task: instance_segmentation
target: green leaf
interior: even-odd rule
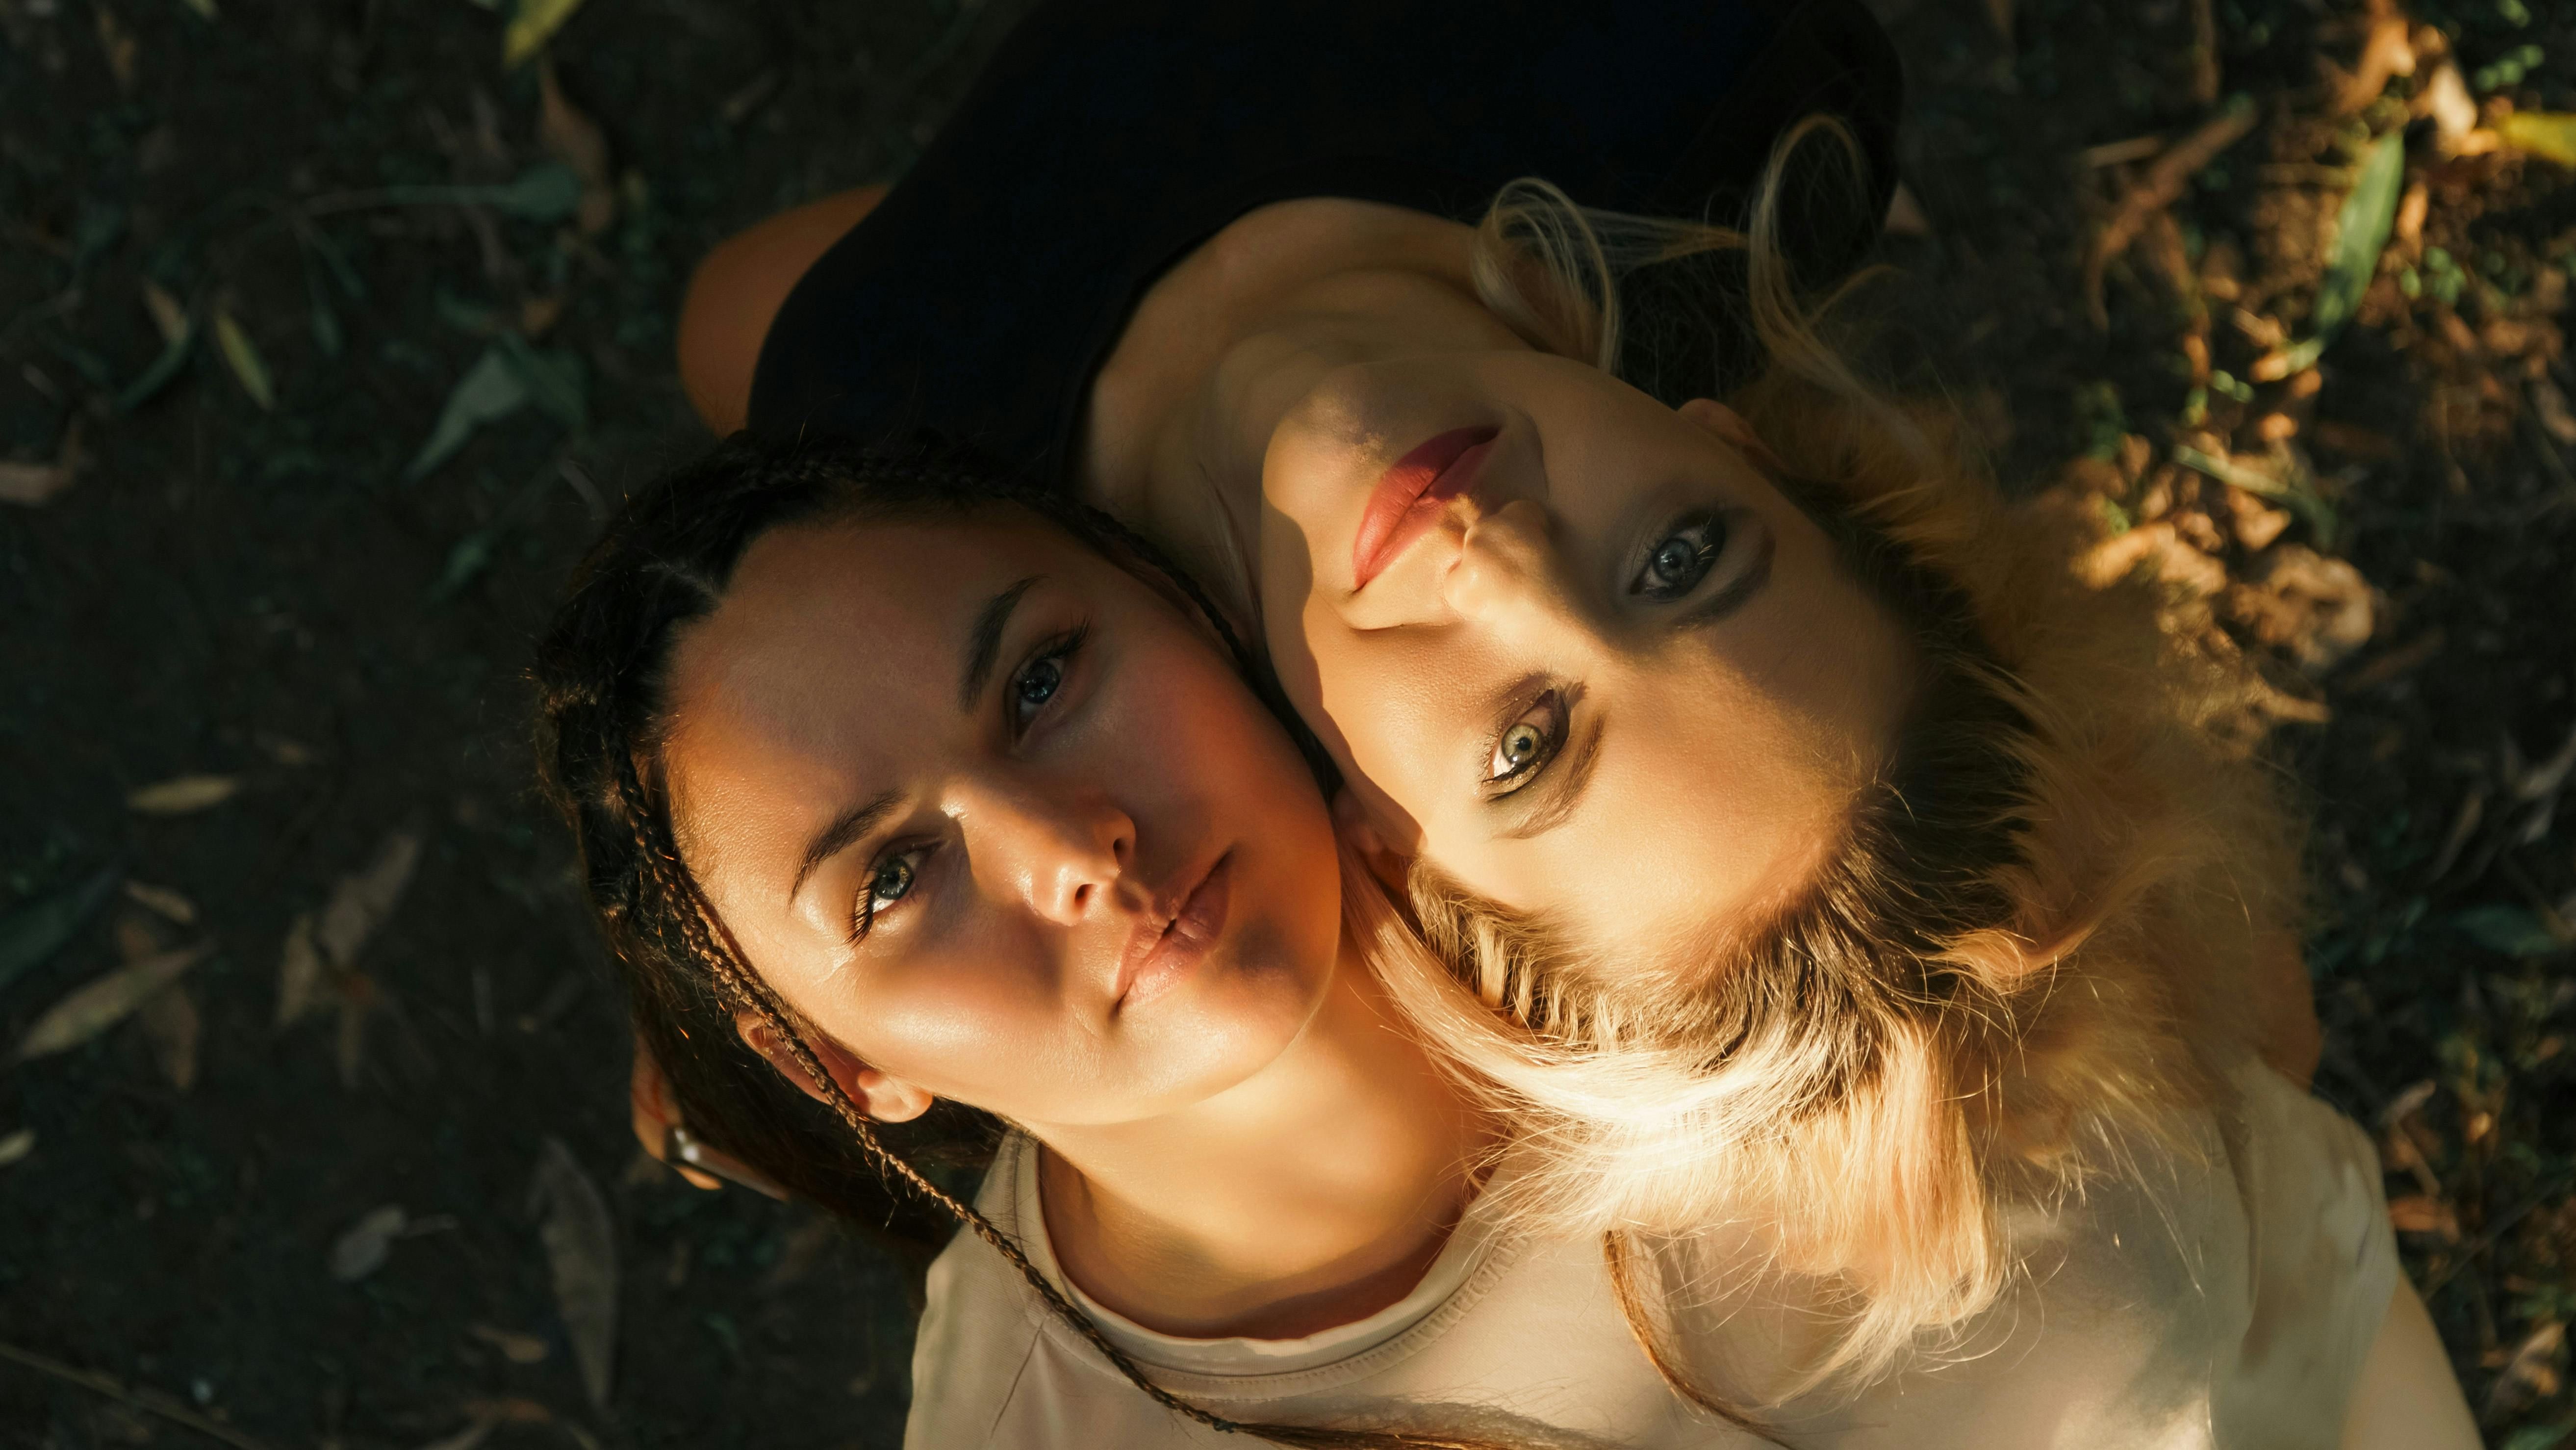
[[[343,350],[344,339],[341,327],[336,315],[329,307],[317,288],[311,297],[311,325],[317,347],[326,358],[337,358]]]
[[[486,529],[464,536],[452,549],[439,579],[431,588],[429,596],[433,601],[446,599],[476,578],[491,562],[497,540],[496,531]]]
[[[2321,344],[2336,334],[2351,318],[2374,276],[2392,227],[2404,177],[2404,142],[2402,132],[2392,132],[2376,141],[2338,215],[2336,240],[2311,314],[2315,339]]]
[[[2535,913],[2520,907],[2494,904],[2467,909],[2454,916],[2454,924],[2479,944],[2502,955],[2518,958],[2533,958],[2551,955],[2567,948]]]
[[[112,405],[117,414],[129,413],[154,396],[176,377],[184,367],[193,349],[195,336],[192,329],[170,340],[156,359],[130,384],[116,395]]]
[[[2576,1430],[2576,1422],[2564,1422],[2554,1425],[2527,1425],[2517,1430],[2498,1443],[2498,1450],[2553,1450],[2565,1440],[2572,1430]]]
[[[578,356],[565,349],[535,349],[514,332],[502,336],[501,343],[534,401],[576,434],[586,428],[586,373]]]
[[[431,433],[406,470],[405,481],[415,481],[427,475],[460,450],[478,428],[511,415],[532,400],[521,370],[499,346],[487,349],[452,390]]]
[[[64,946],[113,891],[122,873],[111,866],[77,884],[0,919],[0,987],[47,961]]]
[[[306,227],[300,235],[314,257],[319,257],[348,300],[361,301],[367,294],[362,279],[341,247],[318,227]]]
[[[577,173],[558,163],[548,162],[533,166],[508,185],[464,190],[483,192],[479,199],[501,210],[530,221],[553,222],[572,216],[578,209],[583,185]]]

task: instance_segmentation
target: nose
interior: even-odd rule
[[[1551,521],[1543,505],[1532,499],[1516,499],[1471,521],[1462,540],[1458,557],[1443,579],[1444,600],[1461,618],[1501,627],[1565,621],[1574,611]]]
[[[1020,896],[1035,915],[1068,927],[1112,906],[1128,890],[1127,874],[1133,862],[1136,834],[1133,820],[1105,793],[1086,785],[1025,778],[988,782],[973,792],[964,812],[968,850],[981,875],[1006,892]]]

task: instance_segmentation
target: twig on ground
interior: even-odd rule
[[[2177,200],[2192,177],[2253,127],[2258,112],[2250,99],[2239,97],[2161,154],[2128,189],[2103,225],[2085,262],[2084,281],[2086,300],[2096,328],[2108,329],[2108,313],[2103,297],[2104,276],[2110,262],[2127,251],[2149,225],[2153,217]]]
[[[207,1417],[163,1393],[146,1389],[131,1389],[108,1374],[80,1368],[0,1340],[0,1357],[115,1400],[127,1407],[165,1419],[241,1450],[268,1450],[261,1442]]]

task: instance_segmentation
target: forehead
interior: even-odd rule
[[[802,525],[772,530],[747,548],[715,610],[680,631],[670,660],[664,764],[678,821],[696,821],[712,810],[760,810],[766,818],[837,807],[854,782],[900,770],[906,757],[963,730],[957,683],[974,617],[994,594],[1032,576],[1067,585],[1097,582],[1101,561],[1051,529],[1002,517],[969,516],[951,520]]]

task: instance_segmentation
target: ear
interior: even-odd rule
[[[1368,866],[1372,874],[1399,900],[1403,897],[1409,861],[1388,845],[1356,795],[1346,788],[1336,793],[1332,802],[1332,812],[1337,830]]]
[[[1742,415],[1726,405],[1704,397],[1685,402],[1678,410],[1681,416],[1741,451],[1767,472],[1781,472],[1779,460]]]
[[[921,1116],[935,1100],[932,1094],[917,1085],[865,1065],[828,1036],[813,1033],[805,1039],[826,1072],[873,1122],[904,1122]],[[736,1014],[735,1023],[740,1038],[792,1084],[819,1102],[827,1098],[769,1022],[745,1010]]]

